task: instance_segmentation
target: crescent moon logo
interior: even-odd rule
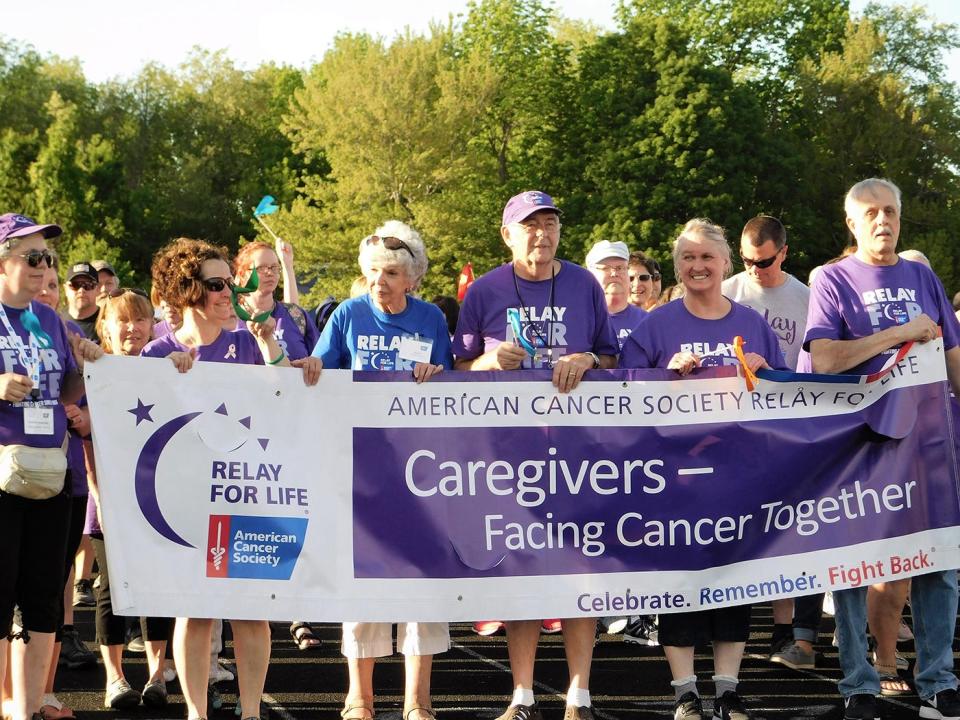
[[[135,477],[135,489],[138,505],[147,522],[163,537],[182,546],[192,548],[196,547],[179,535],[169,524],[163,516],[159,506],[156,484],[156,472],[158,463],[163,450],[176,434],[181,429],[201,414],[201,412],[193,412],[172,419],[157,429],[144,444],[137,462]]]

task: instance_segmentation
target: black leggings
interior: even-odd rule
[[[9,637],[15,607],[20,607],[23,630],[45,633],[55,633],[62,623],[62,597],[64,589],[63,569],[65,561],[69,514],[69,497],[63,493],[46,500],[34,500],[0,492],[0,613],[0,632]]]
[[[126,624],[124,616],[113,615],[109,574],[104,537],[90,536],[100,572],[100,581],[97,589],[96,626],[96,641],[100,646],[124,645]],[[140,623],[144,641],[160,641],[169,640],[172,634],[174,618],[144,618],[140,617]]]

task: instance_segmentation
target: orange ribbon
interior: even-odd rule
[[[735,353],[743,369],[746,384],[748,391],[753,391],[758,381],[757,377],[753,371],[747,365],[743,350],[744,341],[742,336],[737,335],[733,341]]]

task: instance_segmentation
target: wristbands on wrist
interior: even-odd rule
[[[273,360],[268,361],[269,366],[270,365],[275,365],[282,361],[286,356],[285,357],[285,353],[282,349],[281,352],[279,356]]]

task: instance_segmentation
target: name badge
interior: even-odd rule
[[[25,434],[32,435],[54,435],[54,410],[53,406],[27,406],[23,408],[24,428]]]
[[[398,353],[400,359],[416,362],[420,362],[429,363],[431,358],[433,341],[429,339],[422,338],[404,337],[401,341]]]

